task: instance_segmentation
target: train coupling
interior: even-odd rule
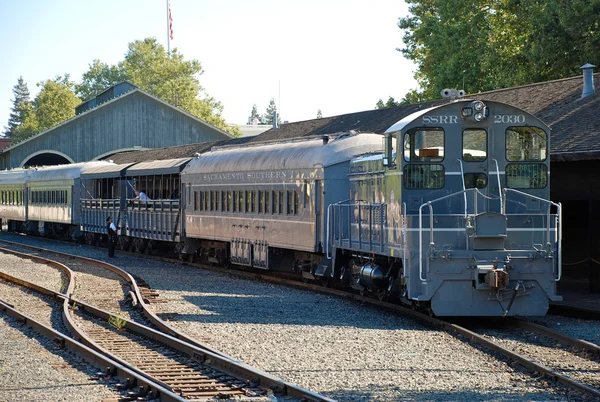
[[[486,290],[492,289],[493,290],[501,290],[506,288],[509,284],[509,275],[506,269],[506,265],[503,263],[495,262],[492,264],[478,264],[476,272],[477,276],[476,284],[477,289]]]

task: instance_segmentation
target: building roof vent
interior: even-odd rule
[[[596,66],[588,63],[580,67],[583,71],[583,88],[581,98],[582,99],[586,97],[595,93],[593,70]]]

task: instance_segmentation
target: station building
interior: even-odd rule
[[[222,140],[233,138],[228,133],[209,124],[194,116],[155,97],[128,82],[124,82],[109,88],[94,98],[83,103],[76,108],[76,116],[56,126],[18,143],[14,143],[0,152],[0,169],[38,165],[50,165],[98,160],[120,151],[157,148],[193,143]]]

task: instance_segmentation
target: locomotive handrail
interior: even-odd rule
[[[385,212],[383,208],[386,204],[384,203],[370,203],[364,200],[353,200],[349,199],[329,205],[327,211],[327,231],[326,236],[327,240],[326,249],[326,258],[331,259],[332,257],[329,246],[329,242],[334,242],[330,229],[331,221],[336,222],[336,208],[331,214],[331,209],[336,207],[340,208],[340,233],[344,232],[342,229],[344,221],[342,218],[341,208],[347,208],[348,214],[348,240],[350,244],[357,241],[352,240],[352,228],[355,224],[358,229],[358,244],[361,248],[363,244],[367,245],[372,252],[374,245],[374,241],[373,237],[374,227],[373,220],[376,219],[375,212],[379,214],[379,224],[374,224],[380,227],[378,238],[376,246],[381,250],[383,250],[385,242],[384,238],[386,233],[384,229],[385,225],[383,224]],[[368,212],[364,212],[365,215],[364,222],[368,222],[368,240],[363,241],[362,228],[363,230],[363,208],[368,208]],[[355,223],[352,223],[351,215],[351,208],[357,208],[357,214]]]
[[[562,203],[555,203],[549,200],[511,188],[506,188],[503,190],[504,194],[503,203],[506,203],[507,193],[511,192],[543,202],[548,203],[547,222],[547,244],[551,244],[551,232],[550,228],[551,220],[551,215],[550,210],[551,206],[555,206],[557,209],[558,220],[557,241],[558,245],[557,270],[557,275],[556,282],[560,281],[562,274]]]
[[[351,199],[347,199],[333,204],[329,204],[327,210],[327,224],[326,245],[326,255],[327,259],[332,259],[332,257],[330,254],[330,249],[329,244],[332,240],[330,237],[330,224],[331,216],[330,212],[332,207],[335,205],[339,205],[346,202],[351,201]]]
[[[463,191],[465,191],[466,190],[464,172],[463,165],[461,160],[459,159],[456,160],[459,162],[461,173],[461,178]],[[467,216],[467,196],[465,192],[464,195],[464,214],[466,218]]]
[[[498,162],[496,159],[492,159],[493,162],[495,162],[497,179],[498,187],[499,197],[502,198],[502,193],[503,195],[501,184],[499,168]],[[501,214],[504,214],[505,212],[505,208],[503,203],[501,199],[501,201],[500,204],[501,210]]]
[[[426,278],[423,278],[423,250],[422,246],[423,240],[422,213],[424,207],[429,205],[430,215],[430,247],[434,246],[433,235],[433,208],[432,204],[449,198],[457,196],[461,194],[465,194],[466,199],[466,192],[475,192],[475,206],[477,203],[476,188],[470,188],[464,190],[441,197],[434,200],[429,201],[423,204],[419,208],[419,278],[422,282],[426,282]],[[476,209],[474,212],[477,213]]]
[[[419,209],[419,247],[420,251],[419,258],[419,279],[423,282],[427,282],[426,278],[423,278],[423,266],[422,261],[423,263],[422,249],[423,251],[422,245],[423,241],[422,232],[422,209],[426,204],[429,208],[430,218],[430,247],[434,247],[433,236],[433,211],[432,202],[430,201],[425,204],[421,205]]]
[[[406,237],[407,233],[407,209],[406,204],[404,201],[402,204],[402,209],[403,209],[402,213],[403,219],[402,231],[403,251],[403,262],[402,260],[403,268],[403,272],[405,279],[406,277],[407,268],[406,265],[410,263],[408,262],[406,254],[407,254],[407,241]]]

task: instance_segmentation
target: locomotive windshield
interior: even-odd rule
[[[463,161],[484,161],[487,157],[487,132],[482,129],[467,129],[463,131]]]
[[[509,127],[506,131],[506,159],[513,162],[520,161],[544,161],[547,156],[547,135],[542,129],[535,127]]]

